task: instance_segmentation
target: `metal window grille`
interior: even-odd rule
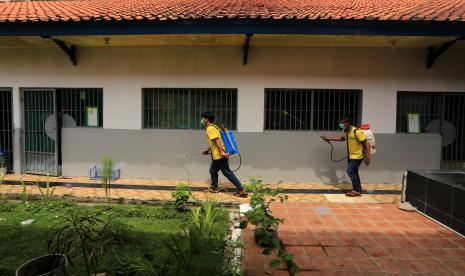
[[[274,89],[265,89],[265,130],[305,131],[314,130],[333,131],[338,130],[338,124],[342,117],[346,116],[350,116],[356,124],[360,124],[361,112],[361,106],[362,90],[332,89]]]
[[[438,133],[443,136],[442,158],[441,167],[444,169],[464,169],[465,163],[465,93],[424,92],[406,92],[402,91],[397,93],[397,124],[396,129],[398,133],[407,132],[407,113],[419,113],[420,117],[420,128],[421,132],[429,132]],[[455,130],[451,132],[449,127],[445,126],[451,124]],[[435,124],[440,126],[437,128],[431,127]],[[451,134],[456,135],[451,137]]]
[[[202,113],[206,111],[210,111],[214,113],[216,118],[215,122],[220,125],[221,124],[230,129],[236,129],[237,119],[237,89],[196,88],[145,88],[143,91],[143,128],[166,129],[201,129],[199,121]]]
[[[396,126],[396,131],[399,133],[406,133],[408,130],[407,119],[408,113],[419,113],[420,117],[420,128],[423,133],[426,128],[432,121],[440,119],[441,115],[441,104],[442,98],[440,93],[408,92],[399,92],[397,95],[397,103]]]
[[[86,117],[87,111],[87,107],[98,107],[98,127],[103,127],[103,89],[99,88],[61,88],[56,90],[59,105],[58,109],[62,111],[62,113],[68,115],[72,117],[76,123],[76,127],[83,127],[87,126]]]
[[[12,170],[13,154],[13,135],[14,127],[13,129],[12,98],[12,93],[11,89],[0,88],[0,145],[4,151],[6,155],[7,159],[7,163],[2,165],[6,166],[7,170],[10,171]]]

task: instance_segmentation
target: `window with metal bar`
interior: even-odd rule
[[[304,131],[316,130],[333,131],[338,130],[338,125],[341,119],[345,116],[350,116],[356,124],[360,124],[361,112],[361,104],[362,90],[332,89],[283,89],[271,88],[265,90],[265,130]]]
[[[398,92],[397,97],[396,129],[397,133],[406,133],[408,130],[408,113],[418,113],[420,120],[420,131],[424,132],[427,127],[432,121],[440,119],[442,107],[442,100],[441,93],[425,92]]]
[[[63,119],[64,127],[71,127],[70,123],[65,120],[70,117],[74,120],[76,127],[85,127],[89,126],[98,127],[103,127],[103,89],[99,88],[62,88],[56,89],[57,95],[57,102],[59,103],[58,110],[61,110],[64,116]],[[90,124],[87,120],[87,116],[88,108],[97,108],[97,125]]]
[[[11,89],[4,88],[0,88],[0,146],[6,154],[6,164],[0,164],[6,167],[8,171],[12,171],[13,155],[13,130],[12,97],[12,93]]]
[[[230,129],[236,129],[237,119],[237,89],[203,88],[145,88],[142,90],[143,96],[143,128],[164,129],[202,129],[199,122],[201,114],[206,111],[210,111],[214,113],[216,118],[215,123],[221,126],[222,125]]]
[[[438,133],[442,135],[442,157],[441,168],[446,169],[463,169],[465,165],[465,93],[426,92],[399,91],[397,94],[397,112],[396,116],[397,120],[396,131],[400,133],[408,132],[408,113],[418,113],[420,120],[420,132],[434,133]]]

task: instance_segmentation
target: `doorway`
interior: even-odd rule
[[[54,89],[22,89],[23,121],[23,170],[25,173],[49,175],[58,175],[58,149],[57,136],[58,130],[57,123],[56,100],[56,94]]]
[[[62,128],[97,127],[103,127],[103,89],[97,88],[44,88],[32,89],[26,88],[22,90],[21,98],[23,109],[23,129],[22,131],[24,139],[22,144],[23,152],[23,158],[22,171],[26,173],[57,176],[62,174]],[[90,111],[96,112],[95,120],[89,120],[88,115]]]

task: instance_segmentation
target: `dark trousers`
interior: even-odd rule
[[[238,190],[242,190],[244,189],[242,185],[238,179],[235,175],[231,170],[229,166],[229,163],[227,158],[221,158],[223,159],[216,160],[212,160],[211,167],[210,166],[211,181],[212,181],[211,185],[213,189],[217,189],[218,187],[218,173],[221,169],[222,174],[232,183],[235,185]]]
[[[362,189],[361,182],[358,171],[363,159],[349,159],[348,162],[347,172],[351,180],[352,184],[354,190],[360,193],[362,193]]]

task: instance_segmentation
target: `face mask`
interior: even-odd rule
[[[339,126],[339,127],[342,131],[345,127],[344,123],[340,123]]]
[[[205,127],[206,123],[205,119],[201,119],[200,123],[202,127]]]

